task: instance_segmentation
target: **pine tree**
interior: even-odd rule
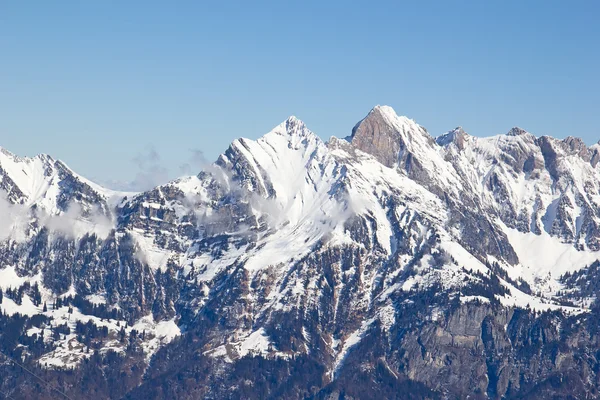
[[[32,292],[32,300],[35,306],[39,306],[41,303],[42,299],[38,284],[36,282],[33,287]]]

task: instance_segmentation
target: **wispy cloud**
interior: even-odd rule
[[[0,228],[0,242],[10,237],[18,241],[22,240],[24,238],[29,217],[29,211],[27,207],[17,204],[13,204],[7,200],[5,193],[0,194]]]
[[[40,223],[51,231],[56,232],[70,238],[76,238],[88,233],[94,233],[101,238],[105,238],[115,226],[114,221],[108,216],[103,214],[98,207],[94,207],[86,213],[78,202],[72,202],[64,213],[51,215],[41,211],[37,211],[37,216]]]
[[[198,149],[190,149],[190,155],[188,160],[182,164],[179,168],[182,175],[195,175],[206,168],[209,163],[208,163],[202,150]]]
[[[97,179],[98,183],[110,189],[132,192],[140,192],[148,190],[165,183],[169,181],[173,177],[169,173],[169,169],[163,163],[160,155],[153,145],[148,145],[144,150],[131,159],[132,164],[135,165],[135,177],[131,180],[125,180],[117,178],[109,179]]]
[[[138,170],[134,179],[129,185],[131,190],[138,191],[142,191],[151,189],[154,187],[167,182],[170,178],[168,168],[162,164],[161,158],[159,154],[153,146],[147,146],[144,152],[139,153],[132,161],[136,165]]]
[[[138,153],[131,161],[136,166],[135,175],[132,181],[127,181],[118,179],[102,180],[98,180],[102,185],[115,190],[138,192],[146,191],[182,176],[195,175],[202,171],[210,168],[210,164],[206,159],[202,150],[198,149],[190,149],[184,161],[178,166],[174,165],[170,166],[163,161],[159,153],[153,145],[148,145],[143,152]]]

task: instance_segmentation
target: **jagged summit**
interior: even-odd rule
[[[268,140],[271,138],[279,136],[283,136],[287,137],[291,140],[295,137],[317,137],[314,133],[308,129],[304,121],[301,120],[295,116],[292,115],[278,125],[269,132],[257,140]]]
[[[414,121],[404,116],[398,116],[391,107],[378,105],[371,110],[366,117],[356,124],[352,131],[351,142],[355,147],[374,156],[383,164],[389,167],[396,165],[399,160],[400,150],[406,146],[408,141],[422,141],[429,136],[425,130]]]
[[[578,153],[583,156],[585,156],[589,150],[582,138],[572,136],[568,136],[562,141],[569,150],[571,152]]]
[[[508,131],[506,135],[509,136],[519,136],[524,135],[529,133],[525,130],[519,127],[513,127]]]
[[[399,118],[404,118],[408,119],[405,117],[400,117],[391,106],[383,105],[376,105],[376,106],[372,108],[368,114],[368,115],[373,114],[377,114],[377,115],[386,119],[391,123],[394,123],[395,120]]]
[[[441,146],[447,146],[454,143],[460,150],[464,149],[465,141],[470,136],[463,130],[464,129],[460,126],[446,133],[441,135],[436,138],[436,142]]]
[[[397,128],[401,128],[406,125],[410,126],[417,125],[415,121],[405,116],[399,116],[392,107],[385,105],[377,105],[371,109],[365,118],[364,118],[355,125],[352,131],[352,136],[354,136],[361,124],[366,121],[379,121],[390,126],[393,126]]]
[[[293,115],[289,117],[281,124],[285,124],[287,130],[289,131],[293,131],[299,128],[305,128],[306,126],[307,125],[303,121],[296,117],[296,116]]]
[[[3,156],[11,158],[15,162],[19,162],[17,163],[23,162],[30,163],[36,160],[40,160],[44,162],[49,162],[60,161],[58,160],[54,160],[53,157],[48,154],[44,153],[40,153],[34,156],[20,156],[14,153],[3,147],[0,147],[0,152]]]

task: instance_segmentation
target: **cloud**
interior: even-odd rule
[[[136,167],[135,177],[132,181],[127,181],[116,179],[111,179],[107,180],[97,179],[100,183],[109,188],[116,190],[135,192],[141,192],[149,190],[166,183],[181,176],[197,175],[200,171],[210,169],[210,164],[206,159],[202,150],[198,149],[189,149],[189,156],[178,168],[175,172],[163,163],[160,155],[153,145],[148,145],[143,152],[139,153],[131,160]]]
[[[29,222],[29,209],[25,206],[18,204],[13,204],[7,200],[5,193],[1,193],[0,196],[0,241],[3,241],[9,238],[9,237],[17,241],[21,241],[25,239],[27,227]]]
[[[32,208],[19,204],[13,204],[7,200],[5,193],[0,193],[0,242],[10,238],[18,242],[26,241],[31,222],[36,220],[39,227],[45,227],[52,232],[71,238],[78,238],[87,233],[95,233],[98,237],[106,238],[111,231],[116,226],[111,216],[104,215],[99,207],[95,206],[85,213],[80,204],[76,202],[71,203],[65,212],[58,214],[50,214],[41,208]]]
[[[248,193],[249,202],[257,217],[261,217],[265,218],[269,226],[276,226],[282,223],[286,218],[282,205],[273,198],[266,198],[256,193]]]
[[[64,213],[51,215],[39,210],[37,216],[40,223],[52,232],[58,233],[72,239],[80,237],[88,233],[93,233],[102,238],[106,238],[115,225],[114,221],[108,216],[104,215],[97,206],[85,213],[80,203],[72,202]]]
[[[132,160],[138,169],[135,177],[133,181],[129,183],[129,190],[138,191],[142,191],[149,190],[161,184],[167,183],[170,177],[167,168],[162,164],[160,155],[153,146],[147,146],[146,150],[142,153],[140,153]]]
[[[100,184],[110,189],[129,192],[143,192],[165,183],[171,179],[168,168],[162,162],[160,155],[152,145],[148,145],[143,152],[140,152],[130,160],[136,166],[134,179],[129,181],[118,179],[96,179]]]
[[[207,168],[209,163],[207,161],[202,150],[198,149],[189,149],[191,154],[188,161],[180,165],[179,169],[183,175],[195,175],[206,168]]]
[[[70,238],[76,237],[77,235],[75,231],[78,220],[82,212],[81,206],[77,203],[72,203],[64,213],[56,215],[49,215],[42,211],[38,213],[38,217],[42,225],[43,225],[51,231],[59,233]]]

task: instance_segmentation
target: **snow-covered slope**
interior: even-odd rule
[[[88,205],[105,206],[103,203],[111,199],[123,197],[132,194],[118,192],[106,189],[78,175],[62,162],[44,154],[30,158],[17,156],[4,149],[0,148],[0,184],[4,192],[4,196],[13,203],[41,208],[53,214],[66,210],[69,205],[69,201],[75,200],[80,203]]]

